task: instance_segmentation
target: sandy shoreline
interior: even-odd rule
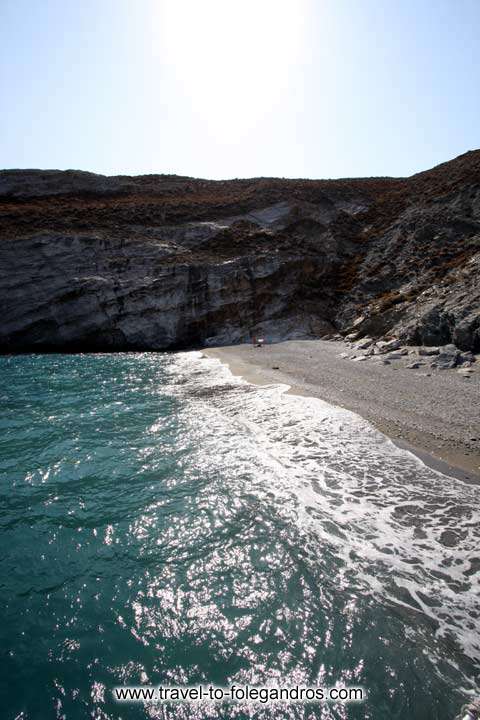
[[[430,376],[420,370],[407,369],[405,360],[392,361],[387,367],[371,359],[365,362],[354,362],[339,357],[347,348],[343,342],[312,340],[295,340],[254,348],[251,344],[207,349],[203,353],[228,365],[232,373],[254,384],[284,383],[290,386],[289,392],[318,398],[358,413],[400,446],[412,451],[427,464],[444,473],[469,482],[480,483],[480,372],[474,372],[468,380],[453,370],[429,370]]]

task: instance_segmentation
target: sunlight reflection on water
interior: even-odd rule
[[[3,359],[4,437],[2,443],[2,579],[2,645],[6,650],[6,707],[11,716],[36,717],[36,710],[69,718],[94,717],[277,718],[451,718],[474,683],[479,664],[479,500],[476,488],[438,474],[395,446],[357,416],[316,400],[285,395],[283,386],[254,387],[232,377],[217,361],[203,358],[199,352],[170,355],[29,356]],[[117,705],[111,699],[112,687],[123,684],[232,684],[360,684],[369,691],[368,701],[360,706],[294,706],[266,709],[243,706],[177,706],[173,715],[161,708]]]

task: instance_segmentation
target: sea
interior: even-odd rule
[[[357,415],[319,400],[289,394],[287,385],[254,386],[233,375],[219,361],[195,352],[3,356],[0,360],[0,653],[0,717],[10,720],[172,718],[183,720],[263,718],[453,720],[464,703],[479,693],[480,647],[480,488],[426,467],[417,457],[398,447]],[[352,702],[333,700],[259,702],[255,699],[167,702],[146,699],[118,701],[115,687],[229,688],[233,685],[245,688],[361,688],[363,699]]]

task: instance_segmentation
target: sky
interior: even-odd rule
[[[383,175],[406,176],[480,147],[480,0],[0,0],[0,168],[80,169],[105,174],[170,173],[216,179],[266,176],[323,178]]]

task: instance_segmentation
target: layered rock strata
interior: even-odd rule
[[[480,151],[475,151],[423,173],[405,179],[379,178],[322,181],[269,179],[209,181],[173,176],[105,177],[82,172],[23,170],[0,172],[0,347],[3,352],[34,351],[158,350],[237,342],[259,333],[272,341],[282,338],[356,332],[359,337],[398,337],[403,343],[427,346],[453,344],[464,351],[480,352]]]

